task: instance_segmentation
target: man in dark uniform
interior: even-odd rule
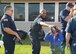
[[[3,37],[4,46],[5,50],[5,54],[14,54],[15,42],[14,37],[15,37],[19,40],[21,40],[19,36],[16,31],[16,27],[14,22],[12,18],[13,11],[11,6],[7,6],[4,8],[4,12],[5,12],[1,20],[1,26]]]
[[[65,30],[68,20],[72,18],[70,17],[74,16],[72,15],[73,11],[73,9],[72,9],[74,5],[70,2],[69,1],[66,5],[66,8],[60,12],[60,20],[62,27],[62,33],[64,37],[64,40],[62,44],[63,51],[62,49],[62,54],[65,54],[65,34],[66,34]]]
[[[50,27],[54,25],[51,25],[44,23],[46,14],[46,9],[45,11],[44,9],[40,11],[40,15],[36,18],[32,24],[30,31],[30,38],[32,45],[32,54],[40,54],[40,50],[41,46],[39,38],[40,34],[41,32],[42,34],[43,28],[42,30],[42,26]]]
[[[71,53],[69,54],[76,54],[76,6],[75,4],[74,9],[72,20],[71,18],[67,24],[66,31],[65,29],[66,33],[66,43],[67,49],[69,46],[71,50]],[[70,38],[72,38],[72,40],[71,47],[69,43],[69,41],[70,43]]]

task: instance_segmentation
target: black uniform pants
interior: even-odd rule
[[[10,40],[4,40],[4,47],[5,51],[4,54],[14,54],[15,42],[16,41]]]
[[[39,34],[35,33],[31,32],[33,33],[30,33],[30,38],[32,46],[32,54],[40,54],[40,49],[41,47],[39,38]]]

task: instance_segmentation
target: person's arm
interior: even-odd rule
[[[64,11],[63,10],[60,14],[64,20],[64,21],[68,22],[70,18],[71,19],[73,16],[73,11],[72,9],[68,15],[68,12]]]
[[[9,34],[14,35],[20,40],[20,38],[18,34],[14,31],[11,29],[9,28],[11,27],[10,23],[11,23],[9,19],[8,18],[4,18],[2,21],[2,27],[5,32]]]
[[[45,27],[53,27],[55,25],[51,25],[44,23],[46,22],[40,22],[40,26],[41,25]]]
[[[69,48],[70,46],[69,42],[70,40],[70,33],[66,32],[66,47]]]
[[[20,40],[21,40],[17,32],[14,31],[9,28],[5,27],[2,29],[7,33],[13,35],[14,35]]]
[[[69,20],[69,19],[73,17],[73,9],[71,9],[69,15],[64,19],[67,23]]]
[[[64,19],[67,23],[71,17],[72,19],[72,17],[73,16],[69,15]]]
[[[45,27],[52,27],[54,25],[50,25],[44,22],[43,22],[41,18],[39,18],[37,22],[39,24]]]
[[[69,42],[70,40],[72,29],[71,25],[72,27],[72,21],[74,20],[70,19],[67,24],[67,26],[65,30],[66,32],[66,38],[65,36],[66,40],[66,47],[69,48],[70,46]]]

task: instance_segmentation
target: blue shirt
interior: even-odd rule
[[[65,31],[71,34],[71,36],[72,40],[76,41],[76,16],[73,17],[68,21],[67,26]]]
[[[14,31],[16,32],[17,31],[16,28],[15,24],[12,18],[12,17],[7,14],[3,15],[3,16],[1,20],[1,28],[3,36],[3,40],[6,40],[4,41],[9,40],[13,40],[14,36],[10,34],[9,34],[3,30],[3,27],[5,27],[9,28]]]
[[[69,11],[66,9],[65,9],[61,11],[60,14],[60,21],[62,26],[62,30],[65,31],[65,30],[67,23],[64,19],[69,15],[70,11]]]
[[[55,45],[58,45],[56,46],[61,47],[61,42],[63,41],[63,37],[61,32],[59,32],[55,39]],[[50,43],[51,49],[54,45],[54,35],[50,33],[50,34],[45,35],[44,40],[48,40]]]

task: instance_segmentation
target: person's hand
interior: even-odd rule
[[[67,50],[68,49],[70,48],[70,44],[68,43],[66,43]]]
[[[17,33],[16,34],[17,40],[21,40],[21,39]]]
[[[71,9],[69,14],[72,18],[73,14],[74,9]]]
[[[49,28],[53,27],[55,25],[49,25]]]

